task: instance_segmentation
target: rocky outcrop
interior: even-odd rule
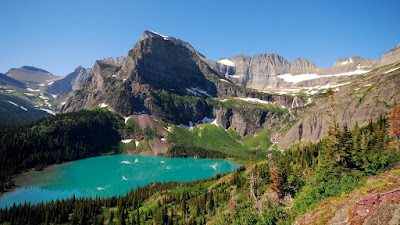
[[[106,106],[111,110],[125,116],[144,113],[171,123],[189,125],[189,122],[196,122],[206,117],[220,117],[219,110],[225,110],[223,105],[215,104],[215,100],[210,102],[206,97],[212,97],[221,99],[237,97],[248,98],[256,98],[290,108],[293,100],[293,96],[280,96],[263,93],[237,86],[228,79],[215,73],[202,59],[202,55],[196,52],[188,43],[175,38],[163,36],[153,32],[145,31],[140,40],[128,54],[122,65],[111,60],[105,60],[97,61],[87,78],[75,92],[62,108],[62,112],[69,112],[84,109],[88,109],[99,105]],[[277,119],[284,114],[278,116],[266,109],[257,109],[255,114],[250,107],[245,110],[237,108],[225,108],[231,111],[231,117],[227,117],[225,122],[220,122],[223,127],[231,126],[240,131],[241,134],[254,133],[260,131],[266,124],[270,124],[270,116]],[[270,61],[264,65],[273,69],[276,60],[282,60],[277,56],[270,55]]]
[[[296,58],[291,64],[289,73],[293,75],[302,74],[312,73],[316,73],[317,72],[319,68],[315,63],[310,61],[306,59],[300,58]]]
[[[341,127],[346,125],[351,129],[357,122],[360,126],[372,119],[377,119],[380,115],[385,115],[391,112],[391,106],[394,100],[400,101],[398,92],[398,88],[400,84],[400,77],[394,76],[397,71],[388,72],[390,69],[379,69],[375,70],[369,74],[367,78],[352,80],[352,83],[345,86],[339,87],[333,96],[333,101],[329,101],[325,98],[321,98],[315,99],[316,106],[297,112],[301,115],[301,119],[279,138],[279,143],[278,148],[285,149],[298,142],[306,142],[310,141],[315,142],[319,140],[327,134],[328,128],[327,124],[334,119],[338,122]],[[390,68],[396,68],[400,66],[400,63],[394,65]]]
[[[400,61],[400,43],[398,46],[392,49],[384,54],[381,60],[381,66],[387,65],[395,62]]]
[[[89,73],[91,69],[86,69],[81,66],[78,66],[74,71],[63,78],[52,83],[51,85],[47,86],[47,92],[54,94],[62,94],[70,92],[78,89],[81,83],[85,80]]]
[[[126,58],[122,56],[118,57],[115,58],[115,59],[111,57],[107,58],[108,59],[103,59],[103,61],[104,61],[117,64],[122,65],[125,61]]]

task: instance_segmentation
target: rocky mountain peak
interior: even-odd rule
[[[382,58],[381,61],[381,66],[393,63],[400,60],[400,43],[399,45],[385,53]]]
[[[318,68],[318,66],[313,62],[303,58],[297,58],[291,63],[290,68],[290,74],[294,75],[299,74],[311,73],[315,72]]]

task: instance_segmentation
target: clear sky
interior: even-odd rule
[[[400,41],[400,0],[394,0],[356,0],[317,0],[313,1],[285,0],[244,1],[206,0],[191,1],[187,0],[105,0],[0,0],[0,72],[5,74],[10,68],[28,65],[45,69],[56,75],[66,75],[78,66],[92,67],[96,59],[121,56],[125,56],[138,40],[144,30],[152,30],[162,34],[182,39],[192,44],[194,48],[210,59],[215,60],[240,54],[252,55],[268,53],[276,53],[291,61],[298,57],[306,58],[317,63],[321,67],[331,66],[337,58],[359,56],[367,58],[380,59],[382,54],[398,45]]]

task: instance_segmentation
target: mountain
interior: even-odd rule
[[[282,149],[288,148],[295,143],[301,142],[318,141],[328,133],[328,122],[335,119],[341,127],[346,126],[352,128],[357,124],[361,125],[366,123],[372,119],[377,119],[380,115],[385,115],[391,112],[392,106],[394,100],[400,101],[399,91],[400,81],[400,60],[399,62],[378,68],[368,73],[340,83],[331,86],[334,93],[330,101],[324,98],[318,98],[314,97],[315,106],[298,112],[300,116],[299,121],[290,128],[286,133],[281,135],[278,146]],[[317,95],[327,95],[321,90],[319,90]]]
[[[188,43],[178,39],[161,35],[154,32],[146,31],[128,54],[122,65],[114,62],[101,60],[96,62],[85,81],[81,84],[80,89],[75,91],[62,108],[62,112],[70,112],[85,109],[89,109],[96,106],[106,106],[111,110],[125,116],[145,113],[170,123],[188,125],[201,120],[206,117],[211,118],[216,118],[219,125],[225,128],[233,127],[243,135],[260,131],[269,124],[280,124],[279,119],[289,116],[287,109],[293,106],[294,96],[280,96],[268,94],[236,86],[228,79],[215,73],[202,58],[203,56],[195,50]],[[230,101],[229,104],[211,98],[216,98],[222,100],[232,98],[249,98],[268,103],[269,107],[260,107],[256,110],[251,111],[252,106],[248,106],[244,103]],[[305,104],[300,98],[296,104]],[[266,120],[270,116],[276,118],[272,120]]]
[[[25,97],[19,97],[11,93],[0,93],[0,128],[18,125],[25,124],[46,116],[52,115],[34,106],[30,100]]]
[[[400,60],[400,43],[399,45],[389,51],[384,54],[381,60],[381,66],[387,65],[395,62]]]
[[[21,82],[5,75],[0,73],[0,85],[5,86],[13,86],[21,88],[24,88],[25,87],[24,83]]]
[[[264,90],[275,88],[298,87],[307,87],[310,83],[300,81],[312,80],[313,86],[324,84],[330,81],[337,81],[339,76],[352,75],[356,75],[365,73],[379,66],[379,60],[374,60],[357,57],[338,59],[332,67],[326,68],[319,68],[315,63],[305,59],[297,58],[291,63],[281,56],[272,53],[266,54],[256,55],[252,57],[244,55],[239,55],[229,58],[220,59],[218,62],[207,61],[210,66],[220,74],[231,79],[235,83],[247,87]],[[298,82],[300,77],[303,78]]]
[[[61,94],[67,93],[78,89],[79,85],[85,80],[88,75],[90,71],[90,69],[86,69],[81,66],[79,66],[72,72],[61,79],[53,82],[52,84],[48,85],[46,89],[49,93],[58,95]]]
[[[61,77],[56,76],[45,70],[34,67],[28,66],[24,66],[20,68],[13,68],[9,70],[5,75],[26,84],[28,83],[33,84],[42,84],[42,83],[54,81],[60,79]]]

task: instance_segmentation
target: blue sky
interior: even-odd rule
[[[240,54],[252,55],[268,53],[276,53],[291,61],[298,57],[306,58],[317,63],[321,67],[331,66],[337,58],[359,56],[367,58],[380,59],[382,54],[398,45],[400,41],[400,0],[354,1],[349,0],[323,1],[291,1],[287,0],[243,1],[226,1],[222,0],[206,1],[171,0],[167,1],[144,0],[140,1],[130,0],[97,1],[81,0],[0,0],[1,17],[0,24],[0,72],[5,74],[10,68],[30,65],[45,69],[55,74],[64,76],[78,66],[92,67],[96,59],[121,56],[125,56],[138,40],[144,30],[152,30],[168,36],[173,36],[187,41],[208,58],[215,60]]]

